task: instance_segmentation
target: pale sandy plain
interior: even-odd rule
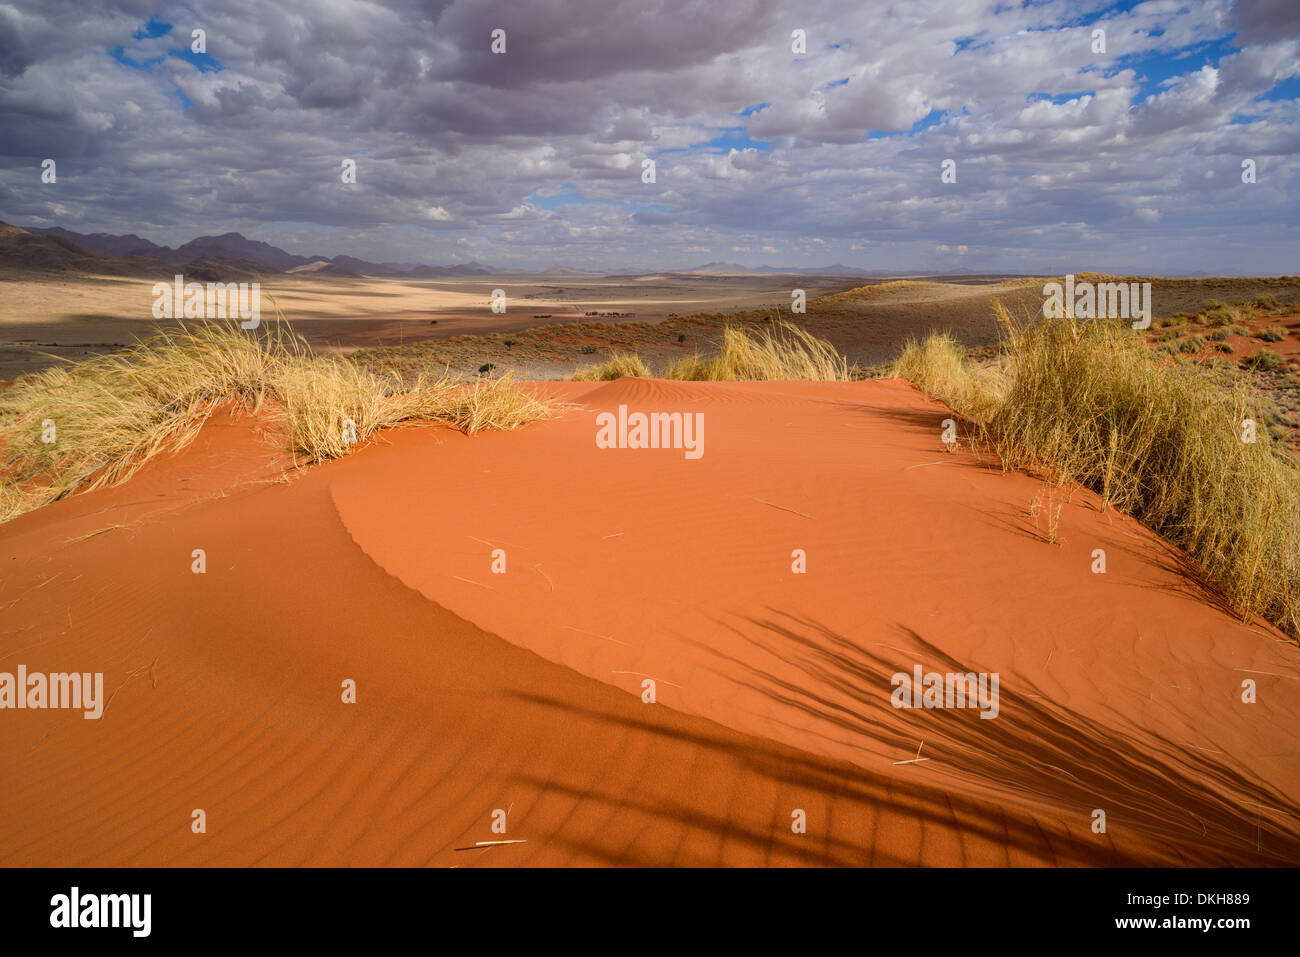
[[[619,313],[621,322],[654,322],[670,315],[760,308],[771,303],[789,305],[794,277],[742,276],[543,277],[505,274],[474,280],[417,280],[277,275],[262,280],[262,320],[275,320],[276,308],[314,348],[350,351],[356,348],[440,340],[467,334],[509,333],[534,326],[582,321],[586,312]],[[25,277],[0,281],[0,380],[52,364],[52,356],[73,359],[126,345],[150,334],[158,324],[152,315],[154,279],[110,276]],[[799,277],[796,283],[812,297],[861,285],[863,278]],[[491,312],[492,293],[499,288],[506,292],[506,313]]]
[[[969,347],[991,346],[999,335],[991,307],[995,299],[1014,309],[1040,309],[1043,278],[993,276],[889,277],[664,275],[596,277],[497,276],[470,280],[412,280],[276,275],[266,279],[263,322],[274,322],[273,298],[291,327],[318,351],[348,352],[389,347],[420,347],[409,359],[471,375],[485,363],[529,381],[565,378],[579,365],[621,349],[636,350],[656,368],[695,351],[709,351],[729,318],[765,314],[790,319],[791,288],[805,289],[809,311],[797,319],[810,331],[829,340],[853,362],[867,367],[893,359],[904,341],[937,329],[948,331]],[[154,333],[152,279],[114,277],[36,277],[0,278],[0,382],[68,360],[122,348]],[[1274,279],[1154,279],[1155,316],[1196,311],[1213,298],[1231,301],[1267,293],[1286,299],[1300,294],[1300,278]],[[507,292],[506,314],[492,313],[489,299],[497,287]]]

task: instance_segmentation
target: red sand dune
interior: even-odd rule
[[[0,671],[104,671],[109,703],[101,721],[59,711],[1,711],[0,864],[173,865],[933,864],[1280,864],[1300,862],[1300,650],[1270,627],[1242,625],[1179,571],[1178,556],[1148,531],[1080,490],[1061,511],[1058,545],[1044,541],[1053,504],[1026,515],[1041,484],[940,445],[945,408],[900,383],[684,383],[628,379],[610,383],[537,386],[574,404],[562,417],[512,433],[459,434],[442,428],[398,429],[346,459],[287,475],[260,422],[219,416],[184,453],[155,460],[123,487],[75,496],[0,527]],[[635,410],[704,412],[704,452],[597,449],[595,414],[622,404]],[[1001,695],[997,719],[969,710],[895,710],[889,676],[919,664],[927,671],[998,672]],[[657,703],[641,702],[643,677],[657,679]],[[1107,574],[1091,573],[1093,549],[1107,550]],[[341,681],[357,681],[357,704],[341,703]],[[807,551],[807,574],[791,573],[794,548]],[[1258,703],[1240,701],[1245,678],[1258,682]],[[792,810],[806,811],[807,834],[791,833]],[[207,834],[191,833],[194,808],[207,812]],[[492,573],[492,548],[506,550],[506,574]],[[193,549],[206,550],[207,573],[191,573]],[[494,809],[508,811],[505,835],[491,830]],[[1094,808],[1107,812],[1106,834],[1092,833]]]

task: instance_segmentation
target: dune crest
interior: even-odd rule
[[[1284,718],[1296,698],[1290,681],[1270,678],[1270,706],[1239,704],[1240,680],[1258,672],[1297,674],[1295,648],[1273,629],[1243,625],[1212,605],[1181,575],[1166,544],[1125,516],[1102,513],[1096,497],[1081,491],[1061,511],[1058,547],[1026,513],[1042,487],[1025,475],[1002,475],[967,455],[946,455],[938,438],[947,410],[900,383],[685,383],[623,379],[608,384],[549,387],[584,409],[524,434],[466,441],[405,434],[394,447],[340,469],[330,493],[348,532],[377,564],[420,593],[492,633],[635,695],[651,677],[659,703],[894,779],[923,772],[954,792],[989,796],[1088,824],[1091,811],[1117,802],[1169,841],[1201,831],[1178,801],[1156,802],[1156,774],[1198,779],[1210,754],[1231,762],[1238,779],[1199,813],[1219,819],[1221,848],[1255,840],[1255,823],[1224,808],[1256,788],[1266,806],[1285,805],[1298,777],[1277,741],[1295,739]],[[889,707],[890,676],[918,665],[943,671],[1001,673],[1002,717],[983,723],[970,714],[902,712]],[[694,463],[660,450],[598,449],[592,439],[595,415],[618,407],[703,412],[708,424],[709,452]],[[1106,575],[1091,573],[1095,547],[1111,556]],[[492,573],[494,548],[505,554],[506,574]],[[922,742],[928,765],[894,764],[914,757]],[[793,573],[797,548],[806,555],[806,574]],[[1273,824],[1295,834],[1284,813]]]
[[[1039,485],[942,451],[938,423],[950,413],[902,383],[669,383],[626,380],[534,386],[574,405],[563,417],[514,432],[465,436],[444,428],[395,429],[348,458],[289,474],[259,419],[216,416],[187,450],[150,461],[128,484],[63,499],[0,528],[0,670],[103,672],[106,703],[100,720],[54,711],[1,712],[0,761],[15,771],[0,795],[0,864],[413,864],[417,865],[686,864],[1279,864],[1297,859],[1296,764],[1297,649],[1268,629],[1243,627],[1187,585],[1158,539],[1080,492],[1061,514],[1061,546],[1047,544],[1024,513]],[[671,450],[597,448],[595,415],[622,403],[648,411],[701,411],[709,422],[707,454],[694,462]],[[970,709],[894,709],[890,676],[921,666],[926,673],[999,673],[998,717]],[[1238,705],[1242,677],[1259,681],[1259,704]],[[1092,548],[1108,549],[1107,575],[1089,573]],[[1090,830],[1096,808],[1107,812],[1107,833]],[[804,550],[807,573],[793,573],[794,550]],[[494,549],[504,550],[505,574],[493,574]],[[646,677],[655,680],[655,704],[643,703]],[[194,810],[205,812],[206,833],[192,831]],[[343,702],[344,681],[355,681],[356,703]]]

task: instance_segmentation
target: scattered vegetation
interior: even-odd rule
[[[845,381],[851,378],[847,362],[830,343],[789,322],[779,320],[771,329],[751,334],[736,325],[725,328],[720,351],[710,356],[694,355],[675,362],[668,371],[667,378],[694,381],[782,380],[827,381]]]
[[[284,425],[285,447],[313,462],[347,454],[372,433],[412,419],[438,420],[468,432],[486,428],[511,429],[549,414],[549,406],[504,378],[467,385],[446,377],[419,377],[413,384],[369,371],[345,356],[314,356],[286,326],[269,323],[253,336],[233,325],[211,323],[170,331],[123,351],[52,369],[21,379],[0,394],[0,522],[78,490],[120,484],[158,453],[185,447],[216,408],[228,402],[255,412],[271,403]]]
[[[1220,301],[1214,300],[1207,304],[1206,308],[1201,311],[1199,318],[1202,323],[1214,327],[1222,327],[1236,322],[1243,317],[1237,310]]]
[[[1287,333],[1287,329],[1280,325],[1271,325],[1264,329],[1258,336],[1261,340],[1268,342],[1279,342],[1286,338]]]
[[[862,377],[850,369],[846,359],[828,342],[789,322],[777,320],[770,327],[751,332],[738,325],[725,327],[718,352],[706,355],[697,353],[672,363],[664,374],[665,378],[686,381],[740,381],[745,380],[800,381],[844,381]],[[651,377],[655,374],[636,353],[617,352],[605,362],[580,368],[571,376],[574,381],[612,380],[625,376]]]
[[[1249,368],[1256,371],[1271,371],[1281,367],[1284,358],[1274,350],[1263,349],[1258,353],[1246,359],[1244,364]]]
[[[1293,455],[1263,437],[1256,444],[1241,441],[1244,419],[1266,420],[1254,393],[1240,377],[1211,379],[1195,366],[1162,362],[1125,328],[1110,323],[1012,316],[996,305],[1005,333],[1005,378],[985,389],[954,342],[938,335],[907,347],[895,367],[900,374],[979,424],[981,438],[1000,456],[1004,469],[1024,468],[1063,486],[1074,482],[1096,490],[1108,504],[1131,514],[1184,550],[1203,575],[1244,617],[1265,616],[1293,636],[1300,635],[1300,477]]]
[[[648,378],[653,376],[651,371],[636,354],[616,353],[605,362],[578,368],[572,376],[572,381],[608,381],[627,376]]]
[[[981,421],[987,421],[1001,404],[1008,384],[1006,376],[1001,367],[994,365],[976,366],[968,361],[964,347],[947,333],[933,333],[920,341],[909,341],[891,369],[892,375],[906,379],[923,391],[942,400],[955,410]]]

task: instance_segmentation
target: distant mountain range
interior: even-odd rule
[[[82,234],[60,227],[26,228],[27,233],[59,239],[95,253],[114,258],[136,257],[179,265],[188,265],[201,260],[222,260],[259,266],[276,271],[322,275],[356,276],[363,275],[412,278],[483,276],[492,274],[494,270],[475,262],[444,266],[404,263],[374,263],[344,255],[331,258],[319,255],[310,257],[295,255],[268,243],[250,239],[237,232],[199,237],[176,248],[160,245],[134,234],[118,235],[104,233]]]
[[[0,221],[0,276],[35,274],[71,274],[125,276],[164,279],[175,273],[175,266],[154,258],[133,255],[113,256],[91,250],[58,235],[38,235]],[[199,258],[184,265],[186,273],[199,281],[243,281],[252,277],[264,267],[246,261],[218,260]]]
[[[771,266],[749,267],[734,263],[720,262],[711,262],[690,269],[678,271],[679,275],[711,275],[720,276],[737,275],[741,276],[783,274],[802,275],[863,276],[900,276],[899,270],[868,270],[857,267],[851,267],[838,263],[823,267],[800,266]],[[944,275],[984,275],[968,268],[954,268],[947,271]]]
[[[7,227],[12,242],[13,230],[50,241],[43,247],[50,256],[49,271],[99,271],[112,274],[155,275],[163,264],[186,267],[186,272],[195,273],[196,265],[206,272],[216,271],[251,273],[270,271],[321,276],[368,276],[420,279],[483,277],[504,273],[474,261],[444,266],[395,262],[372,262],[346,255],[332,257],[295,255],[268,243],[247,238],[238,232],[201,236],[173,249],[133,234],[79,233],[60,227]],[[820,267],[772,266],[748,267],[736,263],[710,262],[693,268],[673,271],[679,275],[744,276],[780,274],[862,276],[894,275],[886,270],[866,270],[837,263]],[[558,276],[603,275],[596,271],[555,264],[536,274]],[[43,268],[37,247],[26,245],[20,262],[11,262],[10,267]],[[85,258],[94,253],[112,262],[91,262]],[[967,273],[971,270],[957,269],[952,273]]]
[[[837,263],[830,266],[820,267],[769,266],[749,267],[734,263],[718,262],[712,262],[682,271],[681,274],[712,275],[822,274],[829,275],[893,275],[886,271],[870,271]]]

